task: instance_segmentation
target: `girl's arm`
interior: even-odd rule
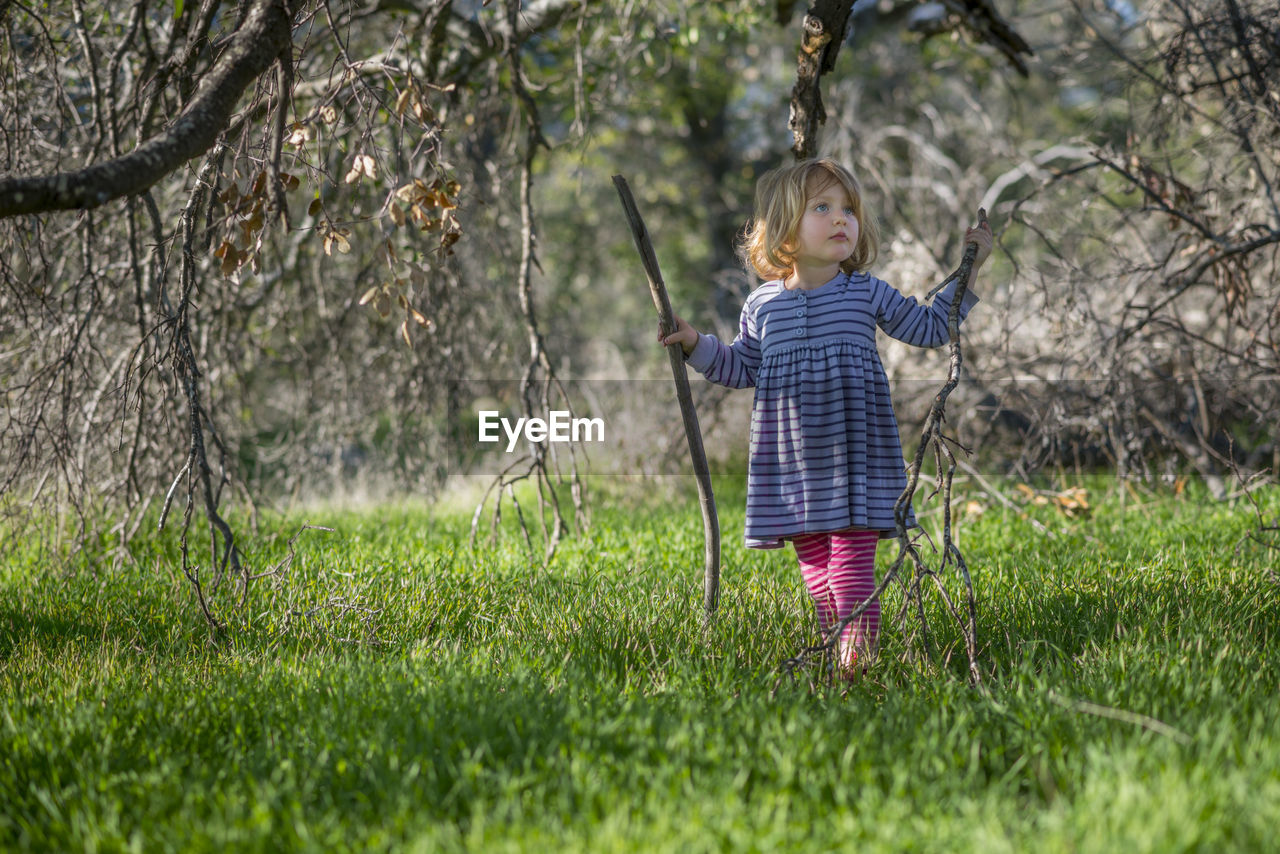
[[[928,305],[921,305],[916,298],[904,296],[890,285],[878,279],[872,278],[872,285],[875,290],[875,311],[878,324],[889,336],[914,346],[929,348],[941,346],[948,341],[948,317],[958,283],[954,278],[934,298]],[[971,290],[966,293],[960,308],[961,322],[978,299],[977,295]]]
[[[688,364],[712,382],[734,388],[755,386],[756,371],[760,363],[760,346],[755,334],[754,320],[745,306],[740,317],[740,332],[731,345],[726,345],[713,335],[700,333],[679,316],[675,317],[677,330],[665,338],[659,333],[659,340],[665,345],[680,344]]]
[[[947,321],[959,282],[953,278],[935,297],[928,306],[920,305],[915,298],[905,297],[893,287],[877,279],[871,279],[876,290],[875,303],[878,324],[888,335],[911,345],[923,347],[938,347],[948,341]],[[962,322],[972,307],[979,299],[973,289],[979,270],[989,256],[992,248],[993,236],[989,226],[984,221],[981,225],[969,228],[966,233],[965,244],[974,243],[978,248],[971,271],[966,292],[960,307],[960,319]]]

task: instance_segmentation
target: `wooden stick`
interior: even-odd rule
[[[704,528],[704,610],[708,619],[717,608],[720,564],[720,538],[718,520],[708,465],[681,347],[677,343],[667,347],[699,494]],[[625,178],[615,174],[612,178],[619,195],[647,276],[654,303],[659,315],[661,332],[665,336],[672,334],[676,328],[672,308],[648,233]]]

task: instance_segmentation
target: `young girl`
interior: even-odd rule
[[[661,340],[664,345],[680,344],[689,364],[713,382],[735,388],[756,387],[750,436],[745,538],[748,547],[768,549],[792,542],[824,636],[875,591],[874,558],[879,539],[895,532],[894,505],[906,485],[905,464],[887,379],[876,349],[875,328],[914,346],[935,347],[948,341],[947,320],[957,282],[950,282],[927,307],[865,272],[877,255],[879,239],[875,221],[865,208],[859,184],[849,171],[829,159],[804,161],[766,173],[757,185],[755,218],[741,247],[746,260],[767,281],[750,294],[742,310],[737,337],[730,346],[676,318],[677,330]],[[840,676],[853,679],[876,647],[881,612],[876,600],[836,643]],[[991,252],[992,234],[986,225],[968,229],[965,240],[978,246],[969,286]],[[961,319],[978,299],[970,288],[960,306]],[[908,507],[908,525],[916,525]]]

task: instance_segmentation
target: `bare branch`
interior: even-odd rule
[[[139,194],[194,157],[204,154],[228,125],[242,93],[289,48],[293,14],[291,0],[257,0],[215,67],[201,80],[198,92],[172,126],[125,156],[76,171],[38,177],[7,178],[0,181],[0,218],[59,210],[94,208],[119,197]]]

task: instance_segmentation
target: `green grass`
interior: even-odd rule
[[[1048,534],[1021,513],[974,493],[987,512],[958,526],[978,591],[984,688],[966,687],[964,658],[933,599],[930,619],[948,662],[909,658],[901,632],[887,622],[882,659],[868,680],[846,691],[806,678],[778,681],[778,663],[812,640],[813,623],[790,552],[749,552],[741,547],[741,484],[719,482],[725,546],[722,606],[711,628],[701,626],[701,528],[692,496],[679,492],[675,509],[619,492],[597,495],[590,533],[565,542],[549,569],[530,557],[508,527],[493,546],[467,546],[468,512],[396,507],[265,520],[248,557],[258,571],[276,563],[303,519],[338,530],[304,532],[288,575],[259,581],[240,611],[225,590],[217,601],[232,627],[225,641],[212,641],[176,563],[172,532],[138,543],[125,567],[67,570],[34,546],[0,566],[0,850],[275,850],[764,851],[772,850],[1207,851],[1266,849],[1280,823],[1280,606],[1270,569],[1278,553],[1240,540],[1257,525],[1247,505],[1214,505],[1197,496],[1141,498],[1095,482],[1091,517],[1071,520],[1049,507],[1028,508]],[[897,547],[884,543],[878,556],[885,567]],[[1273,516],[1280,507],[1275,491],[1264,497]]]

